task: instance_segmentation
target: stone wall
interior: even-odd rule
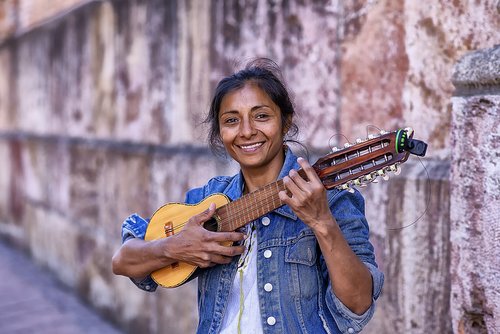
[[[147,216],[166,201],[182,201],[185,190],[204,183],[210,175],[234,173],[235,165],[213,158],[204,144],[206,129],[201,123],[208,108],[211,91],[221,75],[230,72],[234,64],[256,56],[269,56],[281,65],[299,112],[300,140],[310,147],[312,155],[325,153],[330,145],[365,136],[369,125],[389,130],[412,125],[417,137],[430,143],[428,156],[422,160],[426,168],[415,158],[405,164],[402,175],[363,190],[379,263],[386,274],[386,283],[376,315],[364,333],[449,333],[471,324],[457,319],[471,319],[478,298],[466,299],[467,287],[452,297],[451,287],[464,278],[449,268],[465,251],[459,247],[468,235],[468,229],[457,237],[449,218],[455,212],[464,217],[461,202],[450,202],[450,190],[461,191],[450,183],[450,170],[452,134],[451,73],[453,64],[469,50],[493,46],[499,28],[497,1],[472,2],[440,1],[432,3],[393,0],[369,1],[211,1],[52,1],[48,7],[40,0],[19,0],[0,3],[0,160],[5,161],[0,174],[0,235],[30,252],[37,261],[56,273],[63,283],[74,289],[93,306],[128,332],[192,332],[196,325],[196,293],[193,283],[175,290],[162,289],[154,294],[141,293],[125,278],[111,275],[110,258],[119,245],[120,221],[133,211]],[[484,323],[498,318],[487,297],[484,303]],[[481,279],[470,278],[468,287],[479,286],[491,294],[482,279],[494,278],[490,272]],[[466,317],[457,308],[467,305]],[[476,263],[462,258],[460,265]],[[483,242],[486,229],[479,238]]]
[[[454,333],[496,333],[500,331],[500,173],[500,44],[495,47],[468,54],[458,62],[453,75],[453,82],[458,89],[453,99],[451,193],[451,311]]]

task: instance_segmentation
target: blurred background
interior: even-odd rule
[[[412,156],[398,177],[363,189],[377,261],[387,277],[376,314],[363,333],[500,333],[500,170],[499,159],[500,119],[500,2],[496,0],[415,1],[411,0],[309,0],[185,1],[135,0],[107,1],[77,0],[0,0],[0,228],[0,242],[16,252],[24,252],[38,266],[53,274],[61,287],[68,289],[99,315],[126,333],[191,333],[197,324],[196,281],[174,290],[160,289],[153,295],[139,290],[126,278],[111,274],[111,257],[120,244],[120,223],[134,211],[147,217],[165,202],[182,201],[187,189],[204,184],[211,176],[236,173],[235,165],[212,155],[206,144],[206,128],[202,122],[208,110],[212,91],[219,79],[254,56],[270,57],[280,65],[298,110],[299,138],[314,157],[328,152],[330,147],[383,130],[411,126],[416,137],[429,143],[428,155],[420,161]]]

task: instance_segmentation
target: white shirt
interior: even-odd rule
[[[228,303],[224,319],[223,318],[221,334],[252,333],[258,334],[263,333],[262,328],[258,295],[256,258],[257,250],[257,234],[253,222],[246,226],[247,237],[244,243],[245,251],[241,256],[238,263],[238,270],[232,285],[228,299]]]

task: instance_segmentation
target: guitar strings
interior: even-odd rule
[[[343,137],[347,143],[351,144],[350,140],[347,137],[347,136],[341,133],[336,133],[338,134],[334,134],[329,138],[328,145],[331,151],[333,151],[333,147],[334,147],[331,142],[334,137]],[[342,148],[343,145],[342,145],[339,143],[336,144]]]
[[[387,228],[387,230],[393,231],[402,230],[410,227],[416,224],[426,213],[428,209],[430,203],[431,191],[431,187],[430,176],[428,171],[426,167],[423,163],[419,156],[417,157],[425,171],[427,176],[427,188],[426,197],[427,197],[425,210],[424,210],[422,214],[416,218],[413,222],[407,225],[401,227],[393,228]]]
[[[250,221],[244,218],[246,214],[249,218],[255,211],[262,210],[263,205],[270,206],[275,206],[274,203],[278,201],[279,207],[283,205],[282,201],[279,198],[276,190],[280,191],[283,190],[279,181],[275,182],[267,185],[258,190],[261,197],[254,201],[249,197],[244,196],[217,209],[227,208],[225,211],[220,213],[221,223],[225,226],[229,225],[233,226],[233,221],[242,226]],[[183,222],[174,227],[172,231],[176,232],[180,229],[184,228],[188,222]],[[232,210],[228,209],[227,205],[232,205],[236,208]],[[243,212],[243,220],[241,220],[241,215]],[[274,187],[277,189],[272,189]]]
[[[226,209],[218,213],[223,227],[230,226],[232,231],[235,224],[236,225],[242,226],[249,222],[251,217],[255,214],[255,211],[262,210],[263,205],[269,206],[270,205],[275,206],[274,202],[277,200],[280,205],[275,208],[282,206],[283,204],[279,198],[276,190],[280,191],[284,189],[283,184],[274,184],[282,180],[278,180],[259,189],[260,198],[253,197],[254,201],[252,202],[250,197],[244,196],[217,209],[217,210],[225,208]],[[427,191],[427,197],[426,206],[424,212],[411,223],[402,227],[386,228],[393,231],[408,228],[416,224],[426,213],[428,209],[430,201],[430,177],[427,169],[420,158],[417,156],[427,175],[427,182],[428,186]],[[185,227],[188,222],[184,222],[173,228],[174,232]],[[337,136],[341,136],[345,138],[347,142],[350,142],[344,134],[336,134],[330,137],[329,143],[331,149],[332,147],[330,143],[333,137]],[[370,124],[366,126],[367,136],[368,136],[370,126],[380,131],[378,127]],[[230,205],[234,207],[232,210],[227,206]],[[244,218],[246,214],[249,218]],[[241,219],[243,213],[243,221]],[[278,189],[271,189],[275,187]]]
[[[430,177],[429,173],[427,169],[423,163],[420,157],[417,157],[420,163],[424,169],[426,173],[427,177],[427,194],[426,192],[427,198],[426,205],[425,209],[422,214],[421,214],[411,223],[402,227],[386,228],[387,230],[392,231],[402,230],[410,227],[416,224],[426,213],[428,209],[430,201]],[[372,124],[370,124],[366,126],[366,135],[368,138],[369,134],[369,128],[374,128],[378,131],[380,132],[381,130],[380,128]]]
[[[275,182],[270,184],[258,190],[260,197],[252,196],[254,197],[242,197],[233,202],[229,203],[235,206],[235,209],[231,210],[228,209],[227,215],[224,217],[220,216],[222,220],[227,220],[226,224],[231,226],[235,223],[242,226],[252,220],[251,217],[254,216],[257,211],[257,216],[261,216],[258,211],[263,211],[262,215],[273,209],[283,205],[282,201],[279,199],[277,191],[283,190],[280,180]],[[268,210],[264,208],[270,207],[271,206],[273,208]],[[238,219],[242,217],[243,212],[243,220]],[[280,205],[275,205],[276,201]]]

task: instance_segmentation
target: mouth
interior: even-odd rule
[[[259,142],[257,143],[248,144],[242,145],[235,145],[238,147],[244,152],[249,153],[253,152],[259,149],[264,143],[265,142]]]

